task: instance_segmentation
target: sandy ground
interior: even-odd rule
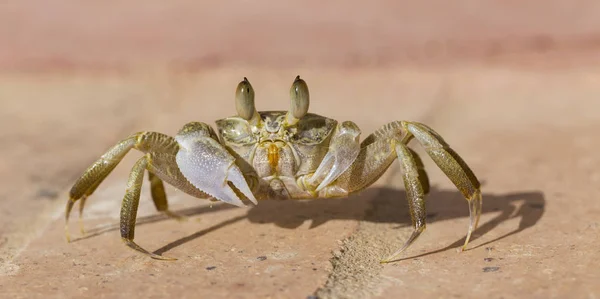
[[[443,1],[426,1],[418,5],[384,0],[373,4],[306,1],[291,7],[275,1],[201,2],[177,1],[170,5],[92,1],[83,5],[75,1],[46,2],[8,1],[0,5],[0,180],[0,292],[12,298],[123,298],[131,296],[197,298],[396,298],[403,296],[422,298],[596,298],[600,297],[600,200],[600,162],[598,133],[600,125],[599,5],[594,1],[526,1],[461,1],[453,5]],[[345,199],[277,202],[269,200],[245,209],[197,200],[169,186],[167,191],[172,209],[189,217],[182,223],[157,215],[144,187],[138,217],[136,241],[153,252],[178,259],[173,262],[153,261],[126,248],[119,239],[118,218],[128,172],[140,153],[131,153],[88,201],[84,215],[85,235],[80,234],[76,218],[71,222],[72,243],[64,242],[64,207],[71,184],[106,149],[132,132],[148,129],[174,135],[184,123],[195,120],[210,122],[234,113],[233,91],[238,81],[247,75],[257,92],[257,108],[263,110],[287,110],[289,85],[298,73],[307,80],[311,91],[311,111],[340,120],[353,120],[362,128],[363,137],[392,120],[417,120],[434,127],[467,162],[483,183],[484,213],[469,250],[458,254],[469,221],[466,202],[431,160],[425,159],[433,187],[428,202],[427,232],[406,252],[406,260],[384,266],[378,260],[400,246],[412,230],[397,162],[373,187]]]

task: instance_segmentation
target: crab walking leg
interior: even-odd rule
[[[477,226],[482,204],[481,193],[479,189],[480,183],[467,165],[443,140],[435,131],[419,123],[400,121],[395,121],[385,125],[367,137],[361,144],[361,149],[354,163],[332,184],[321,191],[319,195],[323,197],[333,197],[358,192],[373,184],[377,179],[381,177],[394,160],[398,158],[402,166],[405,185],[414,226],[416,230],[402,248],[384,261],[389,261],[411,245],[419,235],[419,204],[420,198],[429,192],[429,181],[421,160],[418,154],[406,146],[413,138],[420,142],[428,154],[457,187],[469,202],[470,223],[463,251],[466,247],[473,231]],[[425,219],[423,215],[422,224],[424,230],[425,224]]]
[[[186,219],[186,218],[175,213],[170,211],[168,208],[168,203],[164,186],[163,182],[160,178],[150,171],[148,171],[148,178],[150,182],[151,186],[151,196],[157,210],[157,211],[161,212],[170,217],[181,221]]]
[[[402,122],[403,127],[421,144],[432,159],[438,166],[455,185],[467,200],[469,204],[470,222],[468,232],[462,250],[465,250],[467,246],[473,231],[477,228],[482,208],[482,198],[480,188],[480,183],[471,170],[458,154],[452,150],[446,142],[433,130],[427,126],[416,122]]]
[[[79,213],[78,222],[80,229],[80,233],[85,236],[85,231],[83,223],[83,213],[85,205],[87,199],[97,188],[102,182],[105,179],[100,179],[90,188],[84,194],[79,201]]]
[[[426,211],[425,196],[428,190],[428,185],[423,184],[423,178],[419,170],[418,160],[418,156],[413,156],[413,151],[404,144],[397,142],[395,148],[401,168],[403,180],[406,192],[411,219],[414,230],[409,238],[402,247],[387,258],[381,262],[384,263],[394,261],[398,255],[409,247],[420,235],[426,229]]]
[[[144,249],[133,241],[137,214],[139,203],[141,189],[143,182],[143,176],[148,164],[148,157],[144,156],[135,163],[131,171],[127,186],[126,194],[123,199],[120,216],[120,231],[123,242],[129,247],[137,251],[156,259],[169,260],[173,259],[151,253]]]
[[[368,136],[360,143],[360,150],[355,160],[346,171],[339,176],[337,180],[327,187],[322,190],[319,195],[325,197],[330,197],[330,195],[340,196],[358,192],[368,187],[381,177],[397,157],[394,146],[394,144],[400,142],[403,134],[403,130],[401,126],[400,122],[394,122],[385,125]]]
[[[65,233],[67,241],[70,241],[70,235],[68,229],[69,216],[73,206],[76,201],[81,200],[79,212],[81,218],[87,197],[91,195],[105,178],[109,175],[123,158],[135,144],[137,139],[135,134],[117,143],[88,168],[80,178],[74,184],[70,191],[70,196],[65,209]]]
[[[79,211],[81,219],[86,200],[112,171],[132,148],[139,150],[145,153],[151,152],[157,155],[167,155],[173,157],[171,164],[174,164],[174,157],[177,152],[178,148],[177,144],[173,138],[163,134],[155,132],[139,132],[128,137],[121,141],[111,148],[87,169],[79,179],[75,183],[70,191],[70,197],[66,204],[65,213],[65,233],[67,241],[71,240],[68,229],[68,225],[70,213],[76,201],[80,201]],[[208,196],[201,197],[204,193],[198,191],[192,186],[177,186],[186,192],[198,197],[205,198]],[[177,178],[183,177],[177,170],[170,171],[162,171],[171,174],[171,177],[162,178],[177,182]],[[166,163],[160,167],[167,167],[172,166]],[[165,212],[170,217],[173,213]],[[83,227],[80,220],[81,231],[83,231]],[[158,166],[157,172],[162,169]],[[158,193],[153,192],[153,196]]]

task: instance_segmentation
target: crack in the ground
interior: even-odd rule
[[[314,293],[318,299],[335,298],[368,298],[380,291],[383,279],[380,275],[384,267],[379,261],[388,256],[402,245],[403,233],[397,229],[399,224],[394,221],[398,219],[397,210],[389,208],[389,200],[377,200],[389,196],[384,189],[375,195],[370,208],[365,214],[365,218],[360,222],[356,232],[343,241],[341,248],[334,252],[331,260],[332,270],[326,283]],[[393,173],[388,176],[388,181],[395,177]],[[396,168],[392,167],[390,171]]]
[[[380,274],[385,266],[379,262],[400,247],[406,239],[401,238],[404,234],[398,230],[398,224],[393,222],[398,218],[397,211],[389,208],[389,202],[384,200],[376,200],[380,198],[384,198],[388,195],[382,190],[375,195],[370,208],[365,214],[365,218],[360,222],[356,231],[351,236],[344,240],[340,249],[334,252],[330,261],[332,265],[332,270],[326,283],[315,292],[315,296],[320,299],[333,298],[369,298],[380,291],[383,280]],[[437,92],[433,97],[429,106],[419,118],[421,122],[430,124],[434,122],[434,116],[442,108],[444,101],[450,99],[452,92],[449,88],[448,79],[441,81]],[[385,185],[394,184],[394,178],[398,177],[399,170],[394,162],[388,170]],[[422,150],[418,146],[417,151]],[[397,200],[405,200],[403,197]],[[406,234],[411,232],[407,229]]]

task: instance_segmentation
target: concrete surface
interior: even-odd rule
[[[274,1],[242,1],[223,4],[179,1],[169,6],[90,2],[87,7],[72,1],[57,1],[32,5],[34,1],[7,1],[0,5],[0,168],[0,298],[124,298],[128,297],[231,298],[443,298],[600,298],[600,162],[598,132],[600,128],[600,66],[597,62],[600,6],[594,1],[575,1],[570,6],[560,1],[460,1],[455,6],[439,0],[411,6],[383,0],[373,5],[305,2],[289,7]],[[173,135],[186,121],[211,121],[234,113],[233,88],[246,75],[256,89],[258,109],[287,109],[287,90],[296,74],[305,77],[312,93],[311,111],[342,120],[354,120],[363,130],[363,137],[388,121],[402,119],[423,121],[438,131],[465,159],[483,183],[484,213],[469,250],[458,254],[469,221],[466,202],[430,160],[424,159],[434,186],[428,201],[428,229],[399,262],[380,266],[379,259],[400,246],[410,233],[409,218],[397,164],[370,189],[346,199],[278,202],[266,201],[247,209],[203,202],[167,187],[171,207],[189,218],[183,222],[158,217],[144,187],[135,240],[150,250],[179,260],[172,262],[154,261],[125,248],[118,235],[118,215],[128,173],[138,154],[132,152],[89,200],[84,216],[85,236],[80,234],[75,216],[70,229],[75,242],[64,242],[64,207],[69,187],[81,172],[115,142],[132,132],[151,129]]]

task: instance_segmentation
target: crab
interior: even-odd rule
[[[174,218],[180,217],[169,209],[163,181],[196,198],[220,201],[241,207],[267,199],[308,199],[345,197],[365,189],[382,176],[395,159],[399,160],[412,223],[413,231],[408,240],[395,252],[381,262],[393,262],[419,237],[426,227],[426,215],[425,198],[429,190],[429,181],[419,155],[407,145],[412,140],[417,141],[437,165],[455,185],[468,202],[470,222],[462,251],[466,249],[472,233],[477,226],[482,208],[482,199],[479,181],[465,162],[434,130],[422,123],[411,121],[395,121],[388,123],[360,141],[361,129],[352,121],[339,122],[333,119],[308,112],[310,98],[307,83],[298,76],[294,80],[290,90],[291,106],[289,111],[257,111],[255,107],[255,93],[247,77],[238,84],[235,95],[237,115],[216,121],[217,133],[207,124],[199,122],[186,123],[175,137],[156,132],[138,132],[117,143],[88,168],[72,187],[66,207],[66,236],[69,241],[68,225],[69,215],[74,205],[78,200],[80,217],[87,199],[132,148],[145,154],[134,165],[130,174],[120,213],[120,232],[123,242],[129,247],[155,259],[172,259],[148,251],[134,241],[136,218],[144,175],[148,171],[152,199],[158,211]]]

